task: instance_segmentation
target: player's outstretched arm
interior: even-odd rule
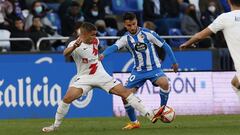
[[[63,53],[64,56],[69,56],[75,49],[81,45],[82,41],[80,38],[78,38],[73,45],[74,46],[68,47],[66,48]]]
[[[118,46],[114,44],[113,45],[105,49],[103,53],[99,55],[99,60],[101,60],[108,55],[118,50]]]
[[[197,33],[190,39],[186,42],[181,45],[180,44],[180,48],[179,46],[180,50],[184,49],[190,46],[195,43],[200,41],[206,38],[212,34],[213,33],[209,28],[205,28],[205,29]]]
[[[175,73],[176,72],[178,71],[178,64],[175,56],[170,46],[165,42],[164,43],[162,47],[163,47],[163,48],[166,52],[170,58],[173,64],[172,63],[172,67]]]

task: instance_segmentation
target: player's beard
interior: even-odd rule
[[[137,28],[135,29],[129,31],[129,32],[134,35],[135,34],[136,34],[138,29]]]

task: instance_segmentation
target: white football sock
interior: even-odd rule
[[[129,104],[134,108],[140,112],[141,114],[142,115],[147,117],[151,120],[152,119],[154,115],[152,111],[148,111],[145,107],[141,102],[141,100],[132,94],[130,94],[126,99],[128,103]]]
[[[62,100],[59,104],[58,109],[57,107],[57,112],[56,112],[54,125],[55,127],[59,127],[61,124],[64,117],[67,113],[69,109],[70,105],[71,104],[64,103]]]

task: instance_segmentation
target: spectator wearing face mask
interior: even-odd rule
[[[96,28],[97,26],[97,36],[101,37],[105,36],[109,36],[106,30],[106,24],[104,20],[97,20],[95,23]],[[108,43],[106,39],[101,39],[100,42],[99,46],[99,50],[101,51],[105,50],[108,46]]]
[[[217,8],[219,10],[219,12],[223,12],[223,7],[221,5],[220,0],[199,0],[199,8],[201,13],[203,13],[208,9],[209,3],[213,2],[214,3],[215,3],[216,10]],[[223,0],[226,1],[228,0]]]
[[[221,10],[217,8],[216,3],[214,2],[210,2],[207,7],[205,11],[202,13],[201,17],[201,21],[204,28],[206,27],[214,21],[217,17],[217,16],[221,14]]]
[[[208,27],[221,13],[221,9],[218,8],[217,3],[216,4],[213,0],[212,2],[209,2],[209,3],[205,9],[207,9],[202,13],[201,20],[202,24],[204,28]],[[212,42],[213,40],[214,47],[219,48],[225,48],[227,47],[226,42],[224,38],[223,34],[220,30],[220,32],[216,32],[218,33],[212,35],[211,38],[212,36]]]
[[[25,23],[25,30],[28,30],[31,26],[33,22],[32,23],[33,17],[34,16],[38,16],[40,19],[42,24],[51,28],[53,28],[53,26],[51,22],[47,17],[46,14],[47,14],[47,10],[43,5],[41,2],[42,1],[36,0],[38,1],[34,1],[32,4],[31,8],[30,13],[27,17]]]
[[[104,1],[102,0],[85,0],[83,3],[82,10],[83,8],[83,12],[85,19],[85,21],[93,23],[95,23],[97,20],[102,19],[104,20],[105,16],[105,11],[104,6],[105,8]]]
[[[181,19],[181,29],[183,33],[183,34],[188,35],[193,35],[201,30],[201,26],[202,28],[200,21],[199,12],[198,14],[195,8],[195,5],[191,4],[185,9],[185,12],[182,18]]]

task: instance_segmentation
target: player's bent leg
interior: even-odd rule
[[[161,77],[159,77],[154,83],[160,87],[160,93],[159,91],[161,102],[161,106],[165,106],[167,103],[169,95],[170,89],[169,81],[167,77],[165,76]]]
[[[122,99],[124,106],[124,107],[131,122],[128,123],[121,129],[125,130],[129,130],[133,129],[140,128],[140,123],[137,119],[136,112],[135,114],[135,109],[129,104],[128,103],[125,99],[122,98]],[[137,88],[128,89],[134,93],[138,92],[137,91]]]
[[[70,87],[66,93],[63,99],[63,103],[64,102],[68,104],[69,104],[73,103],[71,102],[78,98],[82,96],[83,92],[83,89],[74,87]]]
[[[123,86],[124,85],[120,84],[117,85],[110,90],[110,92],[117,95],[122,97],[122,98],[126,99],[127,102],[134,108],[138,110],[141,114],[142,115],[147,117],[154,123],[159,119],[160,119],[161,114],[163,110],[163,109],[160,108],[155,111],[150,110],[152,111],[147,110],[143,104],[142,104],[140,99],[135,96],[134,95],[133,93],[129,91],[124,87]]]
[[[81,96],[83,92],[83,90],[79,88],[71,87],[70,87],[65,95],[63,99],[64,100],[59,103],[55,117],[55,121],[53,125],[46,127],[45,127],[41,130],[44,132],[51,132],[56,130],[61,124],[64,117],[67,113],[69,109],[70,105],[70,103]]]

